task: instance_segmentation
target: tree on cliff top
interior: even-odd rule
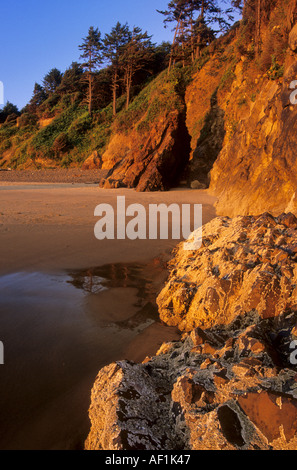
[[[35,83],[32,97],[30,101],[28,106],[33,113],[35,113],[37,109],[47,98],[47,94],[45,90],[40,84],[36,83]]]
[[[116,107],[117,91],[119,86],[120,74],[120,58],[124,48],[127,44],[131,38],[129,28],[127,23],[123,25],[119,22],[117,22],[116,26],[112,28],[110,34],[106,34],[104,40],[104,56],[109,62],[112,75],[112,83],[113,105],[113,115],[116,116]]]
[[[129,32],[130,39],[123,47],[119,60],[119,67],[123,74],[123,79],[126,92],[126,109],[128,108],[130,101],[130,95],[133,79],[137,71],[144,69],[146,65],[149,64],[153,57],[153,46],[151,42],[152,36],[149,36],[147,32],[143,32],[139,27],[134,27],[132,32]]]
[[[20,112],[17,106],[12,103],[8,101],[7,101],[5,105],[1,111],[0,112],[0,123],[9,122],[15,121],[16,119],[20,114]]]
[[[98,28],[90,27],[87,37],[83,39],[83,43],[78,47],[82,52],[80,58],[85,60],[82,64],[83,69],[87,72],[88,92],[87,100],[89,113],[91,116],[93,109],[93,97],[94,75],[103,61],[103,45],[101,39],[101,34]]]
[[[74,93],[82,90],[82,83],[81,83],[83,75],[83,68],[80,64],[76,62],[72,62],[71,66],[65,70],[62,80],[62,81],[58,89],[59,93],[63,94],[70,93]]]
[[[47,95],[50,95],[54,93],[57,88],[61,83],[63,75],[57,68],[53,68],[46,74],[43,80],[43,87]]]
[[[168,23],[176,23],[174,30],[174,34],[169,65],[169,72],[175,59],[175,50],[179,48],[183,51],[188,50],[192,61],[199,56],[201,45],[207,45],[214,36],[215,33],[224,32],[230,27],[230,23],[233,19],[232,13],[233,9],[227,7],[224,9],[220,6],[218,0],[171,0],[168,5],[168,9],[164,11],[157,11],[165,16],[164,23],[166,28]]]

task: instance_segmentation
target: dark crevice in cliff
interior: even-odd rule
[[[204,120],[204,125],[201,131],[191,160],[189,165],[186,169],[184,177],[189,185],[195,180],[196,180],[208,187],[210,183],[210,172],[219,154],[222,149],[225,135],[225,112],[219,107],[217,97],[218,89],[217,87],[211,98],[211,107]]]
[[[179,184],[181,179],[181,176],[188,164],[190,159],[191,145],[190,147],[191,138],[186,125],[186,114],[182,113],[179,117],[179,122],[177,127],[173,134],[174,143],[171,151],[173,158],[172,165],[167,165],[162,162],[159,170],[162,175],[166,176],[168,182],[166,190]]]

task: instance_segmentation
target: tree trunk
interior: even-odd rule
[[[194,39],[193,22],[193,14],[191,14],[190,24],[191,36],[191,60],[193,64],[195,59],[194,52]]]
[[[173,49],[175,45],[177,35],[179,28],[181,16],[181,14],[180,14],[175,31],[174,37],[171,49],[169,65],[168,70],[168,74],[170,73],[173,61]]]
[[[113,87],[112,85],[113,92],[113,116],[116,116],[116,109],[117,91],[118,74],[117,69],[114,73],[113,80]]]
[[[201,41],[201,34],[198,34],[197,40],[197,44],[195,53],[196,59],[198,59],[200,55],[200,51],[201,49],[200,45]],[[205,9],[205,4],[204,0],[203,0],[201,5],[201,9],[199,18],[201,22],[201,24],[204,19]]]
[[[126,84],[126,109],[128,109],[130,102],[130,96],[132,80],[132,71],[130,70],[127,71]]]
[[[91,73],[89,73],[89,91],[88,106],[88,110],[90,115],[92,115],[93,107],[93,78]]]
[[[261,52],[261,0],[257,0],[256,9],[256,54],[258,57]]]
[[[92,70],[92,55],[90,50],[89,55],[89,74],[88,78],[89,86],[88,107],[89,114],[92,115],[92,110],[93,92],[92,87],[93,83]]]

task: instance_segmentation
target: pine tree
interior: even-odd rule
[[[174,59],[174,54],[176,45],[178,41],[178,36],[180,32],[187,15],[187,11],[186,7],[188,2],[185,0],[171,0],[168,5],[168,9],[164,11],[158,10],[158,12],[165,16],[164,23],[165,28],[167,27],[167,23],[176,23],[174,31],[174,36],[172,44],[170,58],[169,62],[168,73],[170,72]]]
[[[133,79],[137,71],[144,69],[150,62],[153,56],[153,46],[151,42],[152,36],[149,36],[147,32],[143,32],[139,27],[134,27],[132,32],[129,34],[130,38],[126,45],[123,46],[119,59],[119,68],[123,75],[123,80],[126,92],[126,110],[128,107],[130,102],[131,86],[132,88]]]
[[[127,45],[131,38],[131,35],[127,23],[123,25],[118,22],[115,27],[113,27],[110,33],[105,35],[104,42],[104,54],[110,65],[111,72],[112,76],[112,84],[113,106],[113,115],[116,116],[116,108],[117,92],[119,87],[120,75],[120,58],[124,48]]]
[[[17,106],[12,103],[8,101],[7,101],[5,105],[0,112],[0,123],[8,122],[12,122],[15,121],[20,114],[20,112]]]
[[[261,32],[262,22],[265,21],[265,17],[270,10],[272,4],[271,0],[232,0],[233,7],[237,9],[241,12],[243,12],[243,18],[248,21],[251,26],[251,28],[254,40],[256,56],[259,57],[262,51],[262,45]]]
[[[43,87],[48,96],[54,93],[57,88],[61,83],[63,75],[57,68],[52,68],[46,75],[43,80]]]
[[[101,34],[98,28],[90,27],[87,37],[83,39],[83,43],[78,47],[82,52],[80,58],[85,60],[81,65],[87,73],[86,77],[88,85],[88,94],[87,98],[88,108],[89,113],[91,116],[93,109],[93,97],[94,79],[94,75],[103,61],[103,55],[102,53],[103,47],[101,39]]]
[[[60,85],[58,90],[60,94],[69,93],[73,93],[81,90],[82,86],[81,83],[83,75],[83,70],[82,66],[78,63],[77,62],[73,62],[69,68],[65,71]]]
[[[29,103],[29,106],[32,111],[35,112],[38,106],[39,107],[47,98],[47,94],[45,91],[45,90],[40,84],[36,83],[35,82],[33,93],[33,95]]]
[[[223,32],[227,30],[230,25],[230,21],[233,20],[231,8],[222,9],[219,5],[218,0],[171,0],[166,11],[157,11],[165,16],[164,23],[166,28],[168,23],[176,23],[171,51],[169,66],[169,73],[173,63],[182,57],[183,63],[185,62],[185,56],[190,55],[192,62],[199,56],[202,45],[207,45],[214,37],[215,33]],[[217,30],[212,30],[214,25]]]

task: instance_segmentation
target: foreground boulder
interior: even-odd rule
[[[90,409],[91,429],[84,448],[91,450],[242,450],[297,449],[297,321],[296,288],[297,219],[291,214],[284,214],[278,217],[264,214],[258,217],[218,218],[204,226],[203,246],[195,252],[186,252],[180,244],[172,261],[169,280],[158,299],[161,317],[166,323],[179,326],[184,332],[181,340],[163,344],[155,357],[146,358],[141,365],[122,360],[100,370],[93,388]]]
[[[196,327],[208,328],[217,324],[229,324],[236,316],[256,312],[263,318],[271,318],[279,315],[285,311],[297,307],[297,272],[296,267],[297,245],[297,220],[293,214],[284,214],[275,218],[267,213],[257,217],[248,216],[231,219],[227,217],[217,218],[204,226],[202,247],[196,252],[183,251],[183,243],[178,248],[170,265],[170,275],[167,283],[157,299],[161,319],[170,326],[177,326],[183,331],[189,331]]]
[[[142,365],[124,361],[110,365],[101,370],[94,385],[90,410],[91,430],[86,443],[86,450],[190,450],[218,450],[297,449],[297,370],[290,364],[291,342],[296,337],[293,332],[297,319],[297,313],[291,313],[281,318],[260,321],[259,316],[239,317],[229,326],[206,330],[196,329],[185,335],[182,341],[164,344],[156,357],[146,360]]]

